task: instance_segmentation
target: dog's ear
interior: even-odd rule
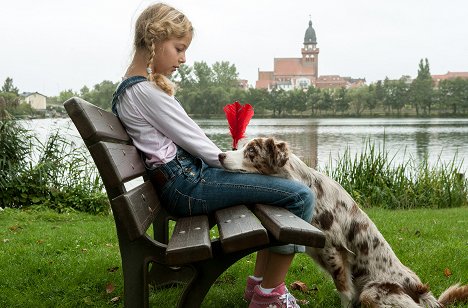
[[[276,142],[277,155],[276,153],[278,165],[279,167],[283,167],[285,165],[289,158],[289,150],[287,144],[284,142],[278,142],[277,144]]]
[[[286,143],[281,141],[278,142],[273,139],[275,138],[267,138],[265,141],[265,145],[267,150],[269,154],[268,156],[272,158],[272,166],[281,167],[285,165],[289,158],[288,151],[288,147]]]

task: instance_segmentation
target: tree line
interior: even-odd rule
[[[417,77],[412,80],[408,75],[396,80],[385,79],[374,83],[353,88],[343,88],[324,89],[312,87],[287,91],[277,88],[271,90],[250,88],[244,89],[239,84],[239,76],[236,66],[226,61],[217,62],[210,66],[205,61],[195,62],[193,66],[182,65],[173,78],[178,88],[176,96],[188,113],[197,116],[210,117],[222,116],[224,105],[237,101],[254,105],[256,116],[275,117],[301,116],[306,117],[341,116],[414,116],[419,117],[442,116],[466,116],[468,112],[468,79],[459,78],[443,80],[437,83],[432,79],[428,59],[420,59]],[[58,96],[48,98],[48,106],[59,106],[67,99],[73,96],[78,96],[102,108],[110,110],[112,94],[119,83],[106,80],[89,89],[86,85],[77,92],[70,90],[61,91]],[[0,110],[5,109],[14,114],[22,108],[19,103],[18,90],[13,84],[11,78],[7,78],[0,92]]]

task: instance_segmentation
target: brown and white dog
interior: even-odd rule
[[[286,143],[269,138],[254,138],[237,151],[228,151],[219,155],[219,159],[225,169],[235,171],[266,174],[301,181],[310,187],[316,195],[316,202],[312,224],[323,231],[326,237],[325,247],[321,249],[307,247],[307,253],[324,269],[330,274],[340,295],[343,308],[360,305],[366,307],[444,307],[456,301],[468,299],[468,285],[464,286],[455,285],[448,288],[437,300],[414,272],[402,264],[373,222],[359,207],[342,186],[332,179],[308,166],[290,151]]]

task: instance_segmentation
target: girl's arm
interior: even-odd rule
[[[138,98],[137,102],[143,118],[161,133],[194,156],[202,158],[208,165],[222,168],[218,158],[218,154],[222,152],[206,135],[202,129],[190,118],[183,108],[174,97],[169,96],[151,83],[147,82],[143,82],[133,87],[135,93]]]

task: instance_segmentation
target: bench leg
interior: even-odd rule
[[[124,306],[128,308],[133,307],[149,307],[148,289],[148,285],[145,280],[145,273],[146,265],[141,263],[135,264],[134,260],[130,260],[130,262],[126,262],[122,259],[122,265],[124,277]]]
[[[199,308],[201,305],[206,295],[213,284],[219,276],[240,259],[256,251],[258,251],[259,247],[255,248],[227,254],[222,254],[219,242],[212,242],[212,249],[219,251],[215,254],[216,258],[199,262],[192,265],[195,272],[193,279],[184,287],[184,290],[178,303],[178,308]]]

